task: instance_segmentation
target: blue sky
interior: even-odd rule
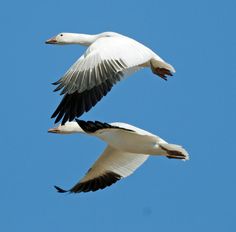
[[[1,22],[1,127],[0,139],[1,151],[0,174],[1,181],[0,204],[0,231],[132,231],[194,231],[235,231],[235,210],[236,182],[235,167],[236,160],[235,147],[235,119],[236,79],[235,62],[236,58],[235,33],[235,1],[209,1],[205,0],[193,1],[112,1],[23,1],[6,1],[2,3],[0,16]],[[104,190],[93,193],[64,195],[57,193],[53,187],[54,184],[67,188],[71,187],[80,179],[95,160],[103,151],[105,144],[94,138],[82,135],[60,136],[47,133],[47,129],[54,126],[50,116],[61,99],[57,93],[53,93],[51,83],[57,80],[83,52],[85,48],[78,46],[45,46],[44,41],[57,33],[65,32],[96,33],[107,31],[114,31],[130,36],[150,47],[177,69],[175,76],[166,82],[155,76],[148,70],[143,70],[115,86],[111,92],[88,113],[84,114],[81,118],[87,120],[99,120],[107,122],[120,121],[130,123],[157,134],[171,143],[181,144],[189,151],[191,158],[189,162],[152,157],[133,175]]]

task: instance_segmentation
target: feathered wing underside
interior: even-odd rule
[[[100,189],[104,189],[106,187],[111,185],[121,179],[130,175],[140,166],[146,161],[149,156],[141,154],[135,154],[118,150],[108,146],[103,153],[99,158],[89,170],[85,176],[80,180],[78,184],[77,184],[68,191],[75,193],[83,192],[96,191]],[[58,192],[68,192],[56,186],[55,186]]]
[[[61,95],[64,95],[63,99],[53,114],[52,118],[56,117],[55,123],[59,121],[63,118],[62,123],[63,125],[67,120],[71,121],[76,117],[80,116],[85,112],[89,111],[98,101],[110,91],[113,86],[125,76],[134,72],[141,68],[141,65],[149,61],[154,54],[144,46],[138,43],[134,43],[130,38],[120,36],[118,37],[107,37],[99,39],[91,45],[80,59],[76,62],[71,67],[61,79],[54,83],[57,87],[55,91],[61,90]]]

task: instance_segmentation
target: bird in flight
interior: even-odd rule
[[[69,190],[65,190],[57,186],[55,186],[58,192],[64,193],[65,192],[76,193],[94,191],[106,188],[119,180],[128,176],[134,172],[138,168],[148,159],[149,155],[160,156],[164,156],[171,159],[189,160],[189,156],[186,150],[182,146],[168,143],[156,135],[131,125],[124,123],[104,123],[97,121],[84,121],[75,119],[77,121],[67,122],[64,124],[48,130],[48,132],[53,133],[61,134],[84,133],[96,137],[104,141],[108,144],[103,153],[96,161],[81,180]]]
[[[87,34],[67,33],[61,33],[46,41],[46,44],[56,44],[60,45],[71,44],[79,44],[88,47],[84,54],[78,59],[60,79],[52,84],[57,85],[55,91],[61,90],[61,95],[65,95],[51,117],[55,118],[55,123],[62,121],[62,126],[67,121],[73,121],[76,117],[80,117],[84,112],[88,112],[92,107],[96,105],[98,101],[110,91],[114,84],[121,80],[127,75],[129,75],[142,68],[151,68],[152,72],[165,80],[175,72],[175,69],[150,49],[144,45],[131,38],[114,32],[106,32],[98,34],[92,35]]]

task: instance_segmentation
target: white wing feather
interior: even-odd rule
[[[76,91],[81,92],[92,89],[95,86],[100,84],[106,80],[110,78],[112,83],[117,82],[115,74],[120,73],[121,75],[130,74],[142,67],[139,66],[147,62],[156,55],[149,49],[143,45],[127,37],[123,36],[118,36],[116,37],[104,37],[97,39],[75,63],[71,67],[66,73],[56,84],[60,84],[56,90],[63,89],[62,94],[68,93],[71,94]]]
[[[103,153],[99,158],[94,164],[85,176],[80,182],[84,182],[106,174],[108,172],[112,172],[117,174],[121,176],[121,178],[127,177],[131,174],[148,159],[149,155],[141,154],[135,154],[123,151],[118,150],[108,146]]]
[[[97,191],[98,189],[102,189],[113,184],[120,179],[128,176],[134,172],[138,167],[144,163],[149,156],[148,155],[136,154],[120,151],[108,146],[104,152],[89,170],[83,179],[68,191],[76,193],[82,192]],[[59,187],[55,186],[59,192],[68,192]]]

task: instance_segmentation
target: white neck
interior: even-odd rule
[[[70,37],[70,41],[67,42],[70,44],[79,44],[85,46],[89,46],[94,42],[95,42],[98,37],[99,39],[99,34],[97,35],[80,34],[75,33],[68,33],[68,34]]]
[[[97,40],[98,38],[105,37],[122,36],[120,34],[112,32],[105,32],[98,34],[93,35],[85,34],[72,33],[68,33],[64,32],[66,33],[61,33],[59,34],[55,37],[51,39],[52,42],[51,43],[55,43],[56,40],[56,44],[62,44],[60,45],[67,44],[79,44],[85,46],[89,46]],[[47,43],[50,43],[50,41],[49,39],[49,42]]]

